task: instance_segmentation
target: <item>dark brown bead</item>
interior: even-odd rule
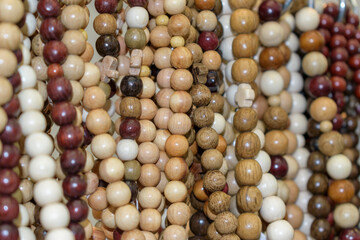
[[[314,216],[316,218],[327,218],[331,210],[331,206],[329,200],[323,195],[315,195],[313,196],[312,196],[308,203],[308,212]]]
[[[120,88],[121,92],[126,96],[136,97],[137,96],[142,93],[143,87],[143,83],[141,79],[139,77],[135,76],[125,76],[121,81]]]
[[[327,219],[315,219],[311,226],[311,236],[319,240],[328,240],[331,232],[331,226]]]
[[[325,171],[326,169],[326,161],[325,156],[321,153],[317,151],[316,152],[312,152],[309,157],[307,163],[308,168],[314,172],[318,172],[321,173]]]
[[[206,127],[210,127],[213,123],[214,119],[214,112],[208,107],[200,107],[196,109],[195,110],[193,113],[193,121],[196,126],[200,128]]]
[[[63,77],[58,77],[60,78],[51,79],[48,83],[47,87],[47,91],[48,95],[53,102],[69,101],[72,96],[72,87],[70,81],[66,79]]]
[[[259,63],[262,69],[265,70],[274,70],[279,68],[284,63],[284,59],[283,55],[279,49],[280,48],[274,47],[270,47],[272,48],[264,48],[261,53],[259,57]]]
[[[316,194],[326,194],[328,189],[328,178],[325,174],[319,173],[315,173],[317,174],[313,174],[308,181],[307,186],[307,188],[311,193]]]
[[[77,148],[81,146],[83,142],[83,133],[84,133],[81,127],[79,127],[72,125],[63,125],[65,126],[61,126],[57,135],[57,142],[60,147],[64,149],[72,149]]]
[[[65,29],[63,25],[59,19],[55,18],[47,18],[43,20],[41,24],[40,29],[41,40],[45,43],[46,43],[53,40],[60,41],[62,38],[64,34]]]
[[[250,131],[254,129],[256,126],[258,119],[257,112],[252,108],[240,108],[235,114],[233,120],[233,124],[235,129],[240,132]]]
[[[61,7],[60,3],[56,0],[40,0],[37,5],[37,12],[44,18],[52,17],[56,17],[60,15],[61,13]]]
[[[194,193],[191,193],[190,198],[191,206],[193,207],[198,211],[202,211],[204,206],[204,204],[205,202],[199,200],[195,197]]]
[[[193,104],[196,106],[204,106],[208,105],[211,99],[211,92],[208,87],[202,84],[195,84],[197,85],[193,85],[190,91],[190,94],[192,97]]]
[[[195,235],[202,236],[206,235],[207,233],[208,226],[210,225],[209,221],[206,216],[203,212],[195,212],[190,219],[190,228],[191,230]]]
[[[76,116],[76,110],[72,103],[68,102],[62,102],[54,104],[51,113],[51,117],[54,122],[58,125],[64,125],[72,123],[75,120]]]
[[[87,219],[88,213],[88,208],[87,204],[84,200],[80,199],[76,199],[68,202],[66,205],[68,209],[70,214],[70,218],[72,222],[80,222],[86,219]]]
[[[79,176],[77,175],[68,175],[64,180],[62,185],[63,187],[65,197],[66,196],[70,198],[78,198],[85,194],[86,188],[86,181]]]
[[[287,128],[288,124],[288,116],[286,112],[283,108],[279,107],[269,107],[266,111],[263,117],[263,120],[268,130],[269,129],[270,130],[275,129],[282,130]]]
[[[7,144],[11,144],[16,142],[20,140],[22,134],[20,125],[16,119],[14,118],[10,118],[5,126],[4,130],[2,131],[0,135],[0,139],[2,142],[3,143]]]
[[[57,63],[60,64],[64,63],[67,57],[68,51],[67,53],[67,49],[64,43],[60,41],[51,41],[47,43],[46,43],[43,50],[43,56],[45,61],[48,65],[53,63]]]
[[[222,113],[224,106],[225,101],[224,97],[217,93],[212,93],[210,103],[207,105],[216,113]]]
[[[76,174],[82,171],[84,167],[86,162],[86,158],[84,153],[82,149],[78,148],[79,149],[68,150],[64,151],[60,159],[61,167],[64,173],[67,174]]]
[[[100,56],[104,57],[107,55],[113,56],[116,57],[119,55],[120,49],[120,45],[116,38],[114,36],[110,35],[101,35],[96,41],[96,49]]]

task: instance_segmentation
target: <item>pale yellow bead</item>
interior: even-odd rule
[[[332,130],[333,126],[331,121],[327,120],[320,122],[320,131],[324,133],[329,132]]]
[[[185,44],[185,39],[181,36],[174,36],[173,38],[172,36],[170,43],[173,48],[179,47],[183,47]]]
[[[151,71],[149,67],[145,65],[142,65],[140,71],[140,77],[149,77],[151,75]]]
[[[156,25],[159,26],[167,26],[169,21],[169,17],[166,15],[160,15],[156,17]]]

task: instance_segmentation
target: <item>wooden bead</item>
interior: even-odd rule
[[[167,140],[165,146],[166,153],[170,156],[177,157],[181,157],[185,155],[187,153],[189,145],[187,140],[184,136],[180,135],[171,135]]]
[[[130,160],[132,161],[126,161],[124,164],[125,169],[124,173],[124,177],[126,180],[135,181],[139,179],[140,175],[140,171],[141,167],[139,162],[135,160]]]
[[[232,9],[236,9],[243,8],[250,9],[255,5],[256,1],[257,0],[240,0],[240,1],[238,0],[234,1],[236,0],[230,0],[229,2],[230,6]]]
[[[341,203],[345,203],[350,201],[354,195],[355,191],[354,186],[349,180],[338,180],[331,182],[331,183],[328,189],[328,195],[332,201],[333,200],[336,204]]]
[[[190,91],[190,95],[192,96],[192,101],[195,106],[204,106],[208,105],[211,99],[211,92],[207,86],[203,84],[195,84],[197,85],[193,85]]]
[[[9,22],[15,24],[19,22],[22,18],[24,15],[24,4],[19,0],[14,1],[8,0],[4,0],[6,1],[2,1],[0,5],[0,10],[2,13],[0,19],[1,22]]]
[[[265,134],[265,144],[264,149],[268,154],[273,155],[284,155],[286,152],[288,145],[288,140],[287,138],[282,131],[277,130],[273,130]]]
[[[110,183],[121,180],[123,178],[124,174],[124,164],[119,159],[115,158],[109,158],[104,160],[103,159],[100,163],[99,168],[99,174],[102,180],[106,181],[106,182]]]
[[[221,237],[220,233],[218,233],[215,227],[215,226],[214,222],[210,224],[207,231],[207,236],[211,239],[213,239],[220,240],[222,236]]]
[[[289,122],[288,116],[284,109],[280,107],[269,107],[265,112],[264,117],[263,115],[263,120],[267,128],[267,129],[271,130],[276,129],[282,130],[288,127],[288,120]]]
[[[302,68],[305,74],[311,77],[324,74],[326,71],[328,67],[328,63],[326,58],[323,54],[319,52],[314,51],[305,55],[305,56],[302,60]]]
[[[256,78],[258,73],[258,68],[256,63],[253,59],[249,58],[241,58],[237,60],[236,60],[232,66],[232,70],[231,71],[233,80],[239,83],[249,83],[253,82]]]
[[[9,77],[13,75],[15,72],[17,65],[17,60],[15,55],[10,50],[4,49],[0,49],[0,72],[1,76],[5,77]]]
[[[191,52],[193,56],[193,59],[194,63],[198,63],[201,62],[203,54],[203,52],[201,48],[198,44],[194,43],[188,43],[190,44],[186,44],[185,48],[186,46]]]
[[[156,231],[160,228],[161,220],[161,216],[159,212],[155,209],[145,209],[141,211],[140,216],[139,224],[141,229],[145,231],[155,232]],[[133,239],[137,239],[139,238],[135,238]]]
[[[191,214],[190,207],[184,203],[182,202],[178,202],[170,205],[167,211],[167,218],[171,224],[175,225],[179,225],[181,226],[186,224],[189,220],[191,216]]]
[[[192,125],[191,120],[189,116],[183,113],[174,113],[170,118],[168,123],[168,127],[169,131],[173,134],[184,135],[190,131]]]
[[[240,108],[235,114],[233,120],[233,124],[235,129],[240,132],[250,131],[255,128],[258,120],[257,113],[253,108]]]
[[[188,92],[184,91],[176,91],[170,96],[169,106],[173,112],[181,113],[185,113],[189,111],[191,107],[192,103],[192,99],[190,94]]]
[[[259,18],[257,14],[254,12],[248,9],[244,9],[240,8],[241,9],[236,9],[232,14],[230,20],[231,29],[237,33],[239,34],[246,33],[250,33],[254,31],[258,26],[259,22]]]
[[[130,117],[139,118],[141,114],[141,104],[138,98],[132,97],[126,97],[122,99],[120,105],[120,112],[121,116],[126,117]]]
[[[237,35],[233,41],[232,46],[233,55],[237,58],[250,58],[254,56],[257,52],[259,47],[259,40],[257,35],[253,33],[249,34],[241,34]]]
[[[325,175],[321,173],[316,173],[311,176],[307,183],[307,188],[311,193],[316,194],[326,194],[326,193],[328,189],[328,177]]]
[[[129,202],[131,198],[131,193],[130,189],[127,184],[121,181],[117,181],[109,184],[106,189],[106,198],[109,204],[115,207],[118,207],[123,206]]]
[[[190,22],[188,18],[185,15],[181,14],[172,15],[167,26],[168,28],[168,32],[170,36],[181,36],[185,38],[187,38],[189,33],[190,26]]]
[[[214,8],[215,4],[215,0],[195,0],[195,5],[198,9],[203,10],[210,10]]]
[[[174,157],[169,159],[165,166],[165,173],[168,179],[171,180],[181,180],[185,177],[188,172],[188,167],[184,159],[179,157]]]
[[[240,212],[256,212],[260,210],[262,203],[262,196],[260,191],[257,187],[253,186],[242,186],[238,192],[236,196],[237,205]]]
[[[143,186],[148,187],[154,187],[159,183],[160,179],[160,171],[156,166],[155,164],[145,164],[141,166],[140,174],[140,178],[138,180]]]
[[[100,211],[104,209],[108,206],[108,203],[106,197],[106,189],[102,187],[99,187],[94,193],[90,195],[88,199],[88,203],[91,208],[95,210]]]
[[[156,50],[154,54],[154,62],[155,66],[159,69],[169,68],[171,67],[170,58],[172,53],[171,49],[167,47],[163,47]]]
[[[176,48],[172,51],[170,60],[171,64],[174,68],[188,68],[192,65],[193,61],[193,57],[191,52],[188,48],[184,47],[179,47],[177,48]]]
[[[108,132],[110,130],[111,124],[112,123],[110,117],[105,110],[101,109],[97,109],[90,111],[86,119],[86,126],[88,130],[92,133],[96,135]]]
[[[310,107],[310,111],[309,111],[312,118],[318,122],[329,120],[332,120],[335,116],[337,112],[337,106],[335,102],[330,98],[326,97],[319,97],[311,103]]]
[[[294,229],[296,229],[300,228],[302,223],[303,223],[303,212],[300,207],[294,204],[288,204],[286,207],[286,215],[285,219],[291,224]]]
[[[217,215],[215,221],[214,220],[216,230],[221,234],[227,234],[234,233],[236,230],[238,226],[238,221],[234,214],[230,213],[232,212],[225,211],[227,212],[223,212]]]
[[[304,52],[319,51],[322,49],[325,43],[325,39],[324,38],[320,32],[316,30],[311,30],[313,31],[308,31],[304,33],[300,36],[300,47]]]
[[[226,184],[226,179],[224,175],[218,170],[210,170],[212,171],[207,171],[204,177],[204,181],[203,184],[205,189],[210,192],[220,191],[223,190]]]
[[[201,180],[196,181],[193,187],[193,192],[196,198],[201,201],[206,201],[208,198],[208,196],[205,190],[203,183],[204,182],[203,179],[199,179]]]
[[[242,213],[238,218],[238,227],[236,232],[238,236],[242,239],[258,239],[260,236],[262,227],[262,223],[258,215],[257,215],[253,213]]]
[[[208,202],[209,200],[209,208],[211,211],[212,212],[217,215],[218,214],[225,211],[228,211],[230,207],[230,199],[231,197],[225,193],[221,191],[219,191],[212,193],[209,197]]]
[[[165,239],[172,240],[176,240],[187,239],[188,237],[186,230],[182,226],[176,225],[171,225],[167,227],[166,227],[163,233],[163,238]]]
[[[166,47],[170,44],[170,40],[171,38],[168,32],[168,27],[164,26],[157,26],[151,31],[150,36],[150,41],[153,46],[158,48],[159,47]]]
[[[338,154],[342,152],[344,148],[344,141],[342,136],[339,132],[335,131],[330,131],[332,132],[328,132],[321,135],[318,142],[319,148],[322,153],[328,156],[332,156]]]
[[[275,47],[270,47],[268,48],[264,48],[261,53],[259,57],[259,63],[262,69],[265,70],[275,70],[279,68],[284,62],[284,57],[279,48]]]
[[[215,149],[218,144],[219,139],[218,135],[214,129],[208,127],[200,129],[196,135],[196,141],[199,147],[206,150],[207,149]]]
[[[223,163],[223,157],[222,153],[218,150],[214,149],[207,149],[201,156],[201,163],[204,168],[208,170],[219,170]]]
[[[327,217],[331,210],[331,206],[329,201],[326,196],[320,195],[313,195],[315,196],[311,197],[308,203],[308,212],[317,218],[323,218]]]
[[[185,200],[187,195],[187,189],[184,183],[179,181],[170,181],[166,186],[164,190],[164,194],[167,200],[172,203],[179,202],[181,202]]]
[[[115,17],[114,16],[110,14],[105,13],[103,14],[99,14],[99,15],[95,17],[93,24],[94,29],[97,34],[99,35],[114,34],[116,30],[117,26]]]
[[[219,70],[219,69],[221,65],[221,57],[219,53],[213,50],[208,50],[210,51],[205,51],[203,54],[202,62],[208,70]]]
[[[125,42],[127,47],[131,49],[142,49],[145,47],[147,39],[145,31],[143,29],[135,28],[130,28],[126,31],[125,38]]]
[[[178,69],[172,72],[170,79],[170,87],[177,91],[186,91],[190,89],[193,83],[193,77],[190,71],[189,71],[185,69]]]
[[[210,108],[206,107],[200,107],[196,109],[195,110],[193,113],[193,121],[195,125],[196,126],[200,128],[206,127],[210,127],[213,124],[214,120],[214,113]]]
[[[126,205],[119,207],[115,212],[115,218],[116,226],[120,229],[124,231],[127,231],[132,230],[138,226],[139,222],[139,211],[131,204],[126,204]]]
[[[235,168],[235,174],[237,182],[239,186],[248,185],[257,185],[260,181],[262,176],[262,172],[261,167],[257,161],[252,159],[247,159],[245,160],[240,160],[237,164]]]
[[[316,239],[328,239],[331,233],[331,226],[329,222],[325,219],[315,219],[313,223],[311,225],[311,236],[315,238]]]
[[[257,155],[260,150],[261,146],[259,137],[254,133],[252,132],[244,132],[239,135],[236,140],[235,151],[236,149],[236,154],[239,159],[248,159],[253,158]]]
[[[6,49],[13,51],[19,48],[20,43],[21,39],[21,32],[19,27],[14,24],[4,22],[0,24],[0,47]]]

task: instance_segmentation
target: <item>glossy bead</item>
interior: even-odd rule
[[[40,29],[41,38],[44,43],[46,43],[53,40],[60,41],[62,38],[64,34],[65,29],[61,22],[58,19],[54,18],[47,18],[43,20],[41,24]]]
[[[331,183],[328,190],[328,195],[332,201],[333,200],[336,204],[341,203],[345,203],[350,201],[354,195],[355,190],[354,187],[354,186],[350,181],[346,180],[338,180],[331,182]]]
[[[64,72],[62,66],[59,64],[51,64],[50,66],[49,64],[47,71],[47,75],[49,79],[53,79],[55,78],[62,77],[64,76]]]
[[[115,37],[111,35],[101,35],[96,41],[96,49],[99,54],[103,57],[104,57],[107,55],[113,56],[116,57],[118,56],[120,51],[120,47],[119,43]]]
[[[144,31],[144,30],[137,28],[132,28],[128,29],[125,35],[125,42],[127,47],[131,49],[143,49],[146,43],[146,35]]]
[[[56,63],[61,64],[65,62],[67,55],[67,49],[64,43],[60,41],[51,41],[47,43],[46,43],[43,50],[43,56],[46,63],[49,64]]]
[[[1,215],[0,216],[0,220],[3,222],[10,222],[12,221],[18,216],[19,212],[19,205],[17,201],[12,197],[3,195],[4,196],[0,196],[0,211]]]
[[[316,219],[311,225],[311,236],[315,238],[316,239],[323,240],[328,239],[331,232],[331,226],[329,222],[325,219]]]
[[[258,239],[260,236],[261,231],[262,227],[262,223],[259,216],[253,213],[242,213],[238,218],[238,227],[236,232],[238,236],[242,239]]]
[[[235,32],[239,34],[252,32],[257,28],[259,23],[259,19],[258,15],[254,12],[248,9],[239,8],[234,11],[231,15],[230,21],[231,29],[235,31]]]
[[[121,81],[120,88],[122,93],[126,96],[136,97],[137,96],[142,92],[143,88],[143,84],[142,80],[138,77],[132,76],[125,76]]]
[[[325,175],[321,173],[315,173],[317,174],[313,174],[308,181],[307,185],[307,189],[312,193],[315,194],[323,194],[327,193],[328,187],[328,177]]]
[[[86,181],[79,176],[77,175],[68,175],[64,180],[62,185],[63,187],[65,197],[66,196],[70,198],[78,198],[83,195],[85,194],[86,186]]]
[[[76,110],[72,103],[66,102],[61,102],[59,103],[54,104],[51,113],[51,117],[54,122],[58,125],[64,125],[72,123],[75,120],[76,116]]]
[[[274,175],[277,179],[280,179],[284,177],[287,173],[288,169],[288,165],[286,161],[282,156],[278,155],[276,156],[271,156],[271,168],[269,172]]]
[[[56,17],[60,15],[61,13],[61,7],[60,3],[56,0],[41,0],[37,5],[37,10],[40,15],[44,18],[52,17]]]
[[[140,133],[140,125],[139,121],[134,118],[126,118],[121,122],[120,127],[120,136],[125,139],[136,139],[139,137]]]
[[[206,51],[210,50],[214,50],[218,47],[219,43],[219,42],[218,38],[214,32],[203,32],[199,35],[198,42],[198,43],[203,50]]]
[[[242,186],[238,192],[236,196],[236,201],[239,211],[244,212],[256,212],[260,210],[262,203],[262,196],[260,191],[257,187],[253,186]]]
[[[58,77],[60,78],[51,79],[48,83],[47,88],[48,96],[55,102],[68,101],[72,96],[72,87],[70,81],[66,79],[63,77]]]
[[[2,151],[0,159],[0,166],[6,168],[12,168],[17,166],[19,162],[20,156],[21,158],[20,150],[16,146],[11,144],[11,145],[4,144],[2,147]]]
[[[1,224],[0,225],[0,238],[6,240],[10,240],[17,239],[19,238],[19,234],[18,229],[14,224],[10,223],[3,223]]]
[[[323,121],[324,120],[331,120],[336,114],[337,108],[336,104],[332,99],[325,97],[319,97],[311,103],[310,110],[310,114],[313,119],[319,122]]]
[[[19,141],[21,137],[21,127],[17,120],[13,118],[9,119],[4,129],[0,135],[0,139],[4,144],[8,143],[9,144]]]
[[[267,0],[263,2],[262,2],[259,7],[259,16],[262,21],[276,21],[279,19],[281,12],[281,5],[277,1],[271,0]]]
[[[65,126],[61,126],[57,135],[57,142],[60,147],[67,149],[71,149],[80,147],[83,142],[83,132],[82,128],[72,125],[63,125]]]
[[[69,211],[71,221],[76,222],[80,222],[86,219],[88,215],[88,207],[85,201],[81,199],[78,199],[74,200],[70,200],[66,205]]]
[[[16,191],[20,183],[20,180],[17,174],[13,171],[9,169],[1,169],[0,172],[0,187],[1,185],[0,193],[3,194],[11,194]]]
[[[330,70],[331,74],[335,76],[346,77],[347,71],[348,71],[348,67],[346,63],[344,62],[339,61],[335,62],[331,65]]]
[[[314,172],[324,172],[326,168],[326,160],[324,155],[319,152],[312,152],[309,157],[307,163],[307,167]]]
[[[84,152],[80,149],[74,149],[72,150],[67,150],[62,153],[60,160],[62,171],[66,174],[76,174],[83,170],[84,166],[85,166],[86,160]]]
[[[78,223],[71,222],[68,227],[72,232],[75,238],[75,240],[80,240],[85,239],[85,231],[82,225]]]
[[[110,13],[110,14],[115,12],[117,8],[118,2],[118,0],[96,0],[95,3],[95,7],[97,11],[97,12],[102,13]]]
[[[307,208],[309,213],[313,215],[314,217],[319,218],[327,218],[331,210],[331,206],[330,203],[326,197],[322,195],[315,195],[313,196],[312,196],[308,203],[308,207]]]
[[[206,216],[203,212],[197,212],[191,216],[190,221],[190,228],[192,232],[196,235],[201,236],[203,236],[207,234],[207,230],[210,224],[209,221]]]
[[[235,147],[237,156],[240,158],[248,159],[256,156],[260,150],[260,140],[258,136],[254,133],[250,132],[244,132],[237,137]]]
[[[346,229],[342,231],[341,232],[339,236],[340,240],[350,240],[360,238],[360,231],[358,229],[354,228],[352,229]]]

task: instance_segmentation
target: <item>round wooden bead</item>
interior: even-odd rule
[[[252,159],[247,159],[245,160],[240,160],[237,164],[235,170],[235,174],[237,182],[239,186],[248,185],[257,185],[260,181],[262,176],[262,172],[261,167],[257,161]]]
[[[188,18],[183,14],[176,14],[176,15],[170,17],[167,27],[168,27],[168,32],[170,36],[181,36],[185,38],[187,38],[189,34],[190,24],[190,22]]]
[[[91,149],[94,156],[98,158],[103,159],[110,157],[115,153],[116,148],[116,144],[114,139],[108,134],[99,134],[101,135],[96,135],[92,140],[91,145]]]
[[[131,198],[131,193],[130,189],[127,184],[121,181],[117,181],[112,183],[111,183],[107,186],[106,191],[106,198],[109,204],[115,207],[118,207],[123,206],[129,202]]]
[[[202,212],[196,212],[191,216],[189,226],[190,224],[190,229],[195,235],[200,236],[204,236],[206,235],[209,224],[209,220],[208,220],[206,215]]]
[[[339,132],[335,131],[330,131],[332,132],[328,132],[321,135],[318,142],[319,148],[322,153],[328,156],[332,156],[338,154],[342,152],[344,148],[344,141],[342,136]]]
[[[241,34],[237,35],[233,41],[232,45],[232,49],[233,55],[237,58],[249,58],[253,57],[257,53],[259,46],[259,39],[257,35],[253,33],[249,34]]]
[[[99,35],[114,34],[116,30],[117,25],[116,24],[116,20],[114,16],[110,14],[105,13],[103,14],[99,14],[99,15],[95,17],[93,24],[94,29],[97,34]]]
[[[15,24],[19,22],[22,18],[24,14],[24,4],[19,0],[14,1],[6,0],[7,1],[2,1],[0,5],[0,10],[2,13],[0,20],[2,22],[9,22]]]
[[[298,229],[301,225],[303,221],[303,213],[300,207],[294,204],[288,204],[286,207],[286,214],[285,219],[291,224],[294,229]]]
[[[354,185],[348,180],[336,180],[331,183],[328,189],[328,196],[336,203],[345,203],[350,201],[354,195]]]
[[[186,91],[190,89],[193,83],[193,77],[190,71],[189,71],[185,69],[178,69],[172,72],[170,79],[170,85],[174,90],[181,91]]]
[[[258,239],[260,236],[262,227],[262,223],[259,216],[253,213],[242,213],[238,218],[238,225],[236,233],[242,239]]]
[[[174,112],[181,113],[185,113],[189,111],[191,107],[192,103],[191,95],[188,92],[184,91],[176,91],[171,95],[170,99],[169,104],[170,109]]]
[[[86,126],[88,130],[92,133],[96,135],[108,132],[110,129],[111,125],[111,121],[110,117],[105,110],[101,109],[97,109],[90,111],[86,119]]]
[[[318,27],[320,20],[319,14],[316,11],[316,10],[310,7],[305,7],[298,11],[295,16],[296,26],[300,31],[304,32],[316,29]]]
[[[214,220],[216,230],[221,234],[227,234],[234,233],[236,230],[238,226],[238,221],[234,214],[233,214],[230,212],[226,211],[221,213],[216,216],[215,221]]]
[[[261,52],[260,56],[259,57],[259,63],[262,69],[267,70],[274,70],[279,68],[284,62],[284,57],[279,48],[275,47],[267,47],[269,48],[264,48]]]
[[[281,130],[287,128],[288,124],[288,116],[284,109],[280,107],[269,107],[265,112],[264,117],[263,115],[263,120],[266,126],[269,130],[277,129]]]
[[[254,81],[255,80],[258,73],[258,68],[256,63],[253,59],[249,58],[241,58],[237,60],[236,60],[232,66],[231,74],[232,72],[232,77],[236,82],[241,83],[250,83]]]
[[[349,177],[351,173],[351,162],[345,155],[341,154],[336,154],[338,155],[334,155],[327,160],[326,165],[326,169],[329,176],[334,179],[345,179]]]
[[[61,15],[61,21],[65,27],[66,29],[75,30],[85,28],[87,24],[88,20],[88,16],[84,8],[78,5],[69,5],[62,10]]]
[[[316,173],[311,176],[307,183],[307,188],[311,193],[318,194],[324,194],[327,192],[328,186],[328,177],[325,175],[321,173]]]
[[[231,197],[225,193],[221,191],[218,191],[213,193],[209,196],[208,203],[209,210],[213,213],[217,215],[218,214],[225,211],[228,211],[230,207],[230,199]]]
[[[280,219],[284,218],[286,212],[286,208],[284,203],[281,198],[280,198],[276,196],[270,196],[265,198],[264,197],[263,203],[260,210],[260,213],[262,217],[265,221],[270,222],[270,223]]]
[[[206,107],[200,107],[196,109],[195,110],[193,113],[193,121],[195,125],[196,126],[200,128],[206,127],[210,127],[213,124],[214,120],[214,113],[210,108]]]
[[[163,233],[164,240],[165,239],[174,240],[187,239],[188,237],[186,230],[182,226],[176,225],[169,225],[171,226],[166,227]]]
[[[174,68],[188,68],[192,65],[193,61],[193,57],[191,52],[188,48],[184,47],[179,47],[177,48],[176,48],[172,51],[170,60],[171,64]]]
[[[185,177],[188,172],[188,167],[184,159],[179,157],[173,157],[175,158],[170,158],[168,162],[166,163],[165,168],[165,173],[168,179],[171,180],[181,180]]]
[[[140,178],[137,180],[144,186],[149,187],[153,187],[157,185],[159,183],[160,179],[160,171],[158,167],[157,168],[155,164],[145,164],[141,166],[140,174]]]
[[[137,227],[139,223],[140,215],[138,210],[131,204],[128,204],[118,208],[117,209],[115,213],[115,218],[116,226],[120,229],[124,231],[128,231],[133,229]]]
[[[184,47],[186,47],[192,52],[193,58],[194,63],[198,63],[201,62],[203,54],[203,52],[201,48],[198,44],[194,43],[189,43]]]
[[[221,152],[215,149],[209,149],[205,151],[204,152],[201,156],[201,163],[204,168],[208,170],[216,170],[220,169],[223,163],[223,156]]]
[[[311,213],[314,217],[319,218],[326,218],[330,212],[331,211],[331,207],[330,203],[326,197],[322,195],[315,195],[309,200],[308,205],[308,212]]]
[[[311,225],[311,236],[315,238],[316,239],[328,239],[329,236],[331,232],[331,226],[329,222],[325,219],[315,219],[313,223]]]
[[[260,29],[259,35],[259,39],[262,45],[266,46],[267,47],[276,47],[280,45],[284,38],[284,31],[282,27],[278,22],[270,21],[263,24]]]
[[[0,47],[6,49],[13,51],[19,48],[20,43],[21,39],[21,32],[18,26],[15,25],[10,23],[9,23],[4,22],[0,24],[0,38],[1,44],[0,42]]]
[[[195,84],[197,85],[193,85],[190,91],[190,95],[192,96],[192,101],[195,106],[204,106],[208,105],[211,99],[211,92],[209,88],[206,85],[202,84]]]
[[[167,200],[171,202],[171,203],[180,202],[184,201],[187,195],[187,189],[184,183],[179,181],[170,181],[166,186],[164,190],[164,194]]]
[[[126,97],[122,99],[120,105],[120,112],[121,116],[126,117],[130,117],[139,118],[141,114],[141,104],[138,98],[132,97]]]
[[[165,26],[157,26],[151,31],[150,36],[150,40],[151,44],[155,47],[166,47],[170,44],[170,40],[171,38],[168,32],[168,28]]]
[[[122,179],[124,175],[124,164],[119,159],[115,158],[108,158],[106,159],[101,161],[99,167],[99,174],[102,180],[106,181],[106,182],[110,183],[118,181]]]
[[[13,95],[13,88],[11,84],[7,79],[0,77],[0,89],[1,93],[0,94],[3,96],[0,101],[0,105],[3,105],[9,101],[10,101]]]
[[[126,31],[125,38],[125,42],[127,47],[131,49],[142,49],[145,47],[146,43],[146,35],[143,29],[135,28],[130,28]]]
[[[254,12],[248,9],[244,9],[240,8],[241,9],[236,9],[232,14],[230,20],[231,29],[234,31],[239,34],[246,33],[250,33],[254,31],[258,26],[259,22],[259,18],[257,14]]]
[[[308,31],[304,33],[300,36],[300,47],[303,51],[307,52],[316,51],[320,51],[324,45],[325,44],[325,40],[324,38],[319,31],[313,30],[312,31]]]
[[[173,134],[184,135],[189,132],[190,128],[191,130],[191,124],[192,126],[191,120],[188,115],[187,115],[183,113],[174,113],[170,118],[168,122],[168,127],[169,131]]]
[[[196,141],[199,147],[206,150],[207,149],[213,149],[217,146],[219,141],[219,137],[217,133],[214,129],[207,127],[206,127],[199,130],[196,135]]]
[[[8,77],[12,76],[15,72],[17,64],[17,60],[15,54],[13,54],[10,50],[4,49],[0,49],[0,72],[3,77]]]
[[[244,132],[239,135],[236,140],[235,151],[236,149],[236,154],[239,159],[248,159],[253,158],[257,155],[260,150],[261,146],[259,137],[254,133],[252,132]]]
[[[106,100],[106,96],[104,92],[100,87],[95,86],[93,87],[87,88],[84,93],[83,102],[85,108],[92,110],[90,109],[102,108],[105,104]]]
[[[260,210],[262,203],[262,198],[263,198],[260,191],[257,187],[253,186],[242,186],[238,192],[236,196],[237,208],[238,206],[239,211],[244,212],[256,212]]]
[[[267,228],[266,235],[267,239],[272,240],[284,238],[285,239],[292,239],[294,235],[294,230],[290,224],[285,220],[278,220],[274,222],[270,223]]]
[[[203,185],[206,190],[210,192],[220,191],[223,190],[226,184],[226,179],[224,175],[218,170],[212,170],[205,173]]]
[[[65,32],[63,37],[61,41],[64,43],[68,51],[68,54],[80,55],[85,51],[86,45],[86,40],[83,34],[78,30],[69,30]]]
[[[355,205],[354,205],[350,203],[345,203],[343,204],[337,205],[334,211],[334,220],[337,225],[342,228],[350,228],[355,227],[359,220],[359,212]]]
[[[140,227],[142,230],[149,231],[153,232],[158,230],[160,228],[161,220],[161,216],[159,212],[155,209],[145,209],[141,211],[140,216]]]
[[[167,218],[170,223],[174,225],[179,225],[181,226],[186,224],[189,220],[191,216],[191,214],[190,207],[184,203],[182,202],[178,202],[170,205],[167,211]]]
[[[286,152],[288,145],[288,140],[287,138],[282,131],[277,130],[273,130],[266,133],[265,138],[265,144],[264,149],[268,154],[273,155],[284,155]]]
[[[171,156],[176,157],[180,157],[186,154],[188,150],[188,142],[186,138],[184,136],[180,135],[171,135],[167,140],[165,145],[165,149],[168,155]]]
[[[327,97],[319,97],[311,103],[310,108],[310,114],[313,119],[319,122],[327,120],[331,120],[335,117],[337,110],[337,106],[335,102],[331,99]]]
[[[218,233],[215,227],[215,224],[213,223],[211,223],[208,228],[207,232],[207,236],[212,239],[221,239],[222,236]]]
[[[302,61],[302,68],[305,74],[312,77],[319,75],[321,75],[325,73],[328,67],[328,63],[326,58],[323,54],[319,52],[314,51],[305,55],[305,56]]]

